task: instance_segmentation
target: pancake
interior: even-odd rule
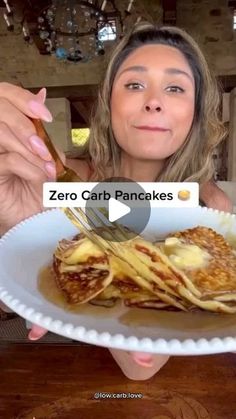
[[[109,264],[109,258],[102,252],[82,234],[76,236],[71,240],[64,240],[60,241],[53,257],[53,271],[57,286],[63,294],[67,302],[71,304],[80,304],[85,303],[96,297],[99,294],[112,282],[112,273]]]
[[[163,309],[171,309],[187,311],[199,308],[210,311],[228,313],[236,313],[236,257],[235,252],[222,236],[213,230],[206,227],[197,227],[172,234],[162,245],[148,242],[140,237],[120,243],[113,243],[110,251],[108,246],[106,253],[82,234],[77,235],[71,240],[60,240],[54,254],[53,267],[56,283],[69,303],[74,304],[82,304],[87,302],[111,308],[118,300],[122,300],[126,306],[133,307]]]
[[[185,274],[173,265],[173,264],[165,253],[160,250],[157,246],[141,238],[135,239],[127,245],[130,251],[130,263],[134,263],[135,269],[139,269],[139,273],[148,279],[151,285],[150,290],[155,291],[156,285],[160,289],[175,296],[179,296],[179,290],[180,286],[188,287],[189,290],[195,295],[199,297],[201,295],[198,290]]]
[[[150,299],[163,302],[169,305],[170,304],[178,309],[185,310],[185,306],[178,301],[178,295],[159,278],[156,278],[155,274],[152,273],[147,266],[140,261],[134,254],[134,252],[131,252],[132,248],[133,240],[129,242],[129,254],[128,263],[116,256],[112,256],[110,262],[113,273],[113,283],[120,289],[121,297],[127,302],[132,298],[134,303],[134,298],[138,302],[145,295]],[[163,265],[162,269],[165,269],[165,265]],[[127,252],[127,248],[125,248],[126,254]]]
[[[198,269],[193,269],[189,268],[184,270],[191,279],[196,287],[200,290],[202,295],[212,294],[216,293],[217,294],[228,292],[236,292],[236,257],[233,249],[226,241],[223,236],[217,233],[212,229],[204,227],[197,227],[195,228],[186,230],[175,234],[174,237],[178,238],[183,243],[196,245],[209,254],[210,256],[208,263],[204,266]]]
[[[179,232],[171,236],[179,240],[179,244],[175,245],[172,255],[169,248],[167,252],[169,258],[176,256],[180,258],[179,262],[181,263],[181,246],[197,246],[203,253],[208,255],[201,267],[191,267],[191,263],[187,266],[180,268],[183,272],[199,291],[202,294],[200,299],[196,298],[187,290],[182,289],[180,294],[194,304],[204,309],[220,312],[236,313],[236,257],[234,249],[227,243],[224,237],[216,232],[212,229],[201,226]],[[172,262],[175,263],[175,259],[171,258]]]

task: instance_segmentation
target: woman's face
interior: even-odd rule
[[[117,73],[112,87],[111,104],[111,110],[112,128],[117,142],[124,151],[131,156],[138,159],[165,159],[177,151],[184,142],[190,130],[194,114],[195,88],[193,74],[183,54],[176,48],[158,44],[156,45],[147,45],[140,47],[130,54],[120,67]]]

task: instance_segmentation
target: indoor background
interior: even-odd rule
[[[106,68],[110,51],[130,25],[141,19],[149,20],[155,23],[181,26],[190,33],[200,45],[222,88],[222,96],[221,117],[229,132],[226,141],[220,146],[215,155],[215,179],[233,200],[236,209],[236,54],[236,1],[220,0],[155,0],[118,0],[111,2],[104,0],[100,6],[100,13],[94,8],[95,0],[88,1],[82,8],[75,6],[77,2],[67,0],[55,1],[41,0],[36,2],[0,0],[0,80],[18,84],[36,92],[42,87],[47,87],[47,104],[54,117],[53,124],[47,124],[47,129],[52,138],[68,155],[72,155],[78,146],[82,149],[88,135],[90,114],[96,95],[98,85]],[[58,29],[55,42],[55,28]]]

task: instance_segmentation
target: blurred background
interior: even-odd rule
[[[35,93],[42,87],[47,87],[47,104],[54,117],[54,121],[46,127],[53,140],[69,156],[82,152],[88,136],[91,110],[95,101],[98,85],[106,68],[110,51],[132,24],[142,19],[148,20],[155,23],[180,26],[193,36],[201,47],[213,71],[222,87],[221,118],[228,130],[226,141],[219,147],[214,156],[215,166],[215,179],[233,200],[236,207],[236,0],[101,0],[78,1],[74,0],[40,0],[36,2],[27,0],[0,0],[0,80],[22,85]]]

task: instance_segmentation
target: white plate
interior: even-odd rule
[[[144,351],[163,354],[180,355],[207,354],[236,351],[236,315],[218,314],[204,312],[198,313],[192,313],[152,311],[141,309],[131,309],[120,307],[113,309],[106,309],[93,306],[89,312],[71,313],[48,301],[42,296],[37,287],[37,278],[40,269],[51,262],[52,256],[59,239],[71,237],[78,231],[70,222],[60,210],[50,210],[41,214],[34,216],[11,229],[0,241],[0,258],[1,264],[0,287],[0,299],[13,310],[24,318],[53,332],[72,339],[86,342],[100,346],[139,351]],[[149,223],[145,231],[145,235],[150,238],[163,237],[170,232],[200,225],[208,226],[225,235],[236,234],[236,217],[232,215],[199,207],[192,209],[153,209]]]

